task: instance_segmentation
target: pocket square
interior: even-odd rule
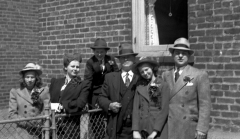
[[[192,82],[188,82],[186,86],[193,86],[193,83]]]

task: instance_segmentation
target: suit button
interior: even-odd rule
[[[180,105],[183,107],[184,107],[184,104]]]
[[[27,105],[24,105],[24,108],[27,108]]]
[[[32,112],[35,113],[35,110],[33,108]]]
[[[24,111],[25,114],[27,114],[27,111]]]
[[[184,116],[183,119],[186,119],[186,116]]]

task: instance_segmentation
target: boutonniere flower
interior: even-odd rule
[[[195,78],[191,78],[187,76],[186,75],[183,79],[183,80],[185,83],[184,87],[185,86],[192,86],[193,84],[191,81]]]
[[[186,76],[183,78],[183,81],[188,83],[189,82],[191,81],[190,77]]]
[[[111,65],[115,64],[114,63],[114,61],[111,60],[107,62],[110,64]]]
[[[42,103],[42,101],[40,97],[40,95],[43,90],[43,88],[39,89],[34,89],[32,93],[31,94],[31,98],[33,102],[33,105],[37,105]]]

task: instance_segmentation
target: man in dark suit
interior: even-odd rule
[[[94,42],[94,45],[90,48],[92,49],[94,54],[91,58],[87,60],[86,65],[84,76],[85,81],[86,80],[89,80],[91,83],[91,88],[89,97],[91,105],[94,107],[97,102],[97,99],[99,95],[101,92],[101,88],[104,81],[104,78],[106,74],[112,72],[117,71],[119,70],[114,58],[114,57],[107,55],[107,51],[111,49],[108,47],[106,42],[105,39],[99,38]]]
[[[108,113],[107,134],[106,139],[130,139],[133,137],[132,132],[132,117],[133,103],[133,99],[136,87],[136,83],[138,79],[138,76],[133,73],[132,69],[131,69],[135,61],[135,56],[138,54],[133,52],[132,47],[130,44],[122,44],[119,49],[119,54],[120,55],[116,56],[119,60],[121,64],[121,70],[117,72],[113,72],[106,75],[104,83],[102,87],[102,91],[99,98],[99,104],[102,109],[106,112]]]
[[[114,58],[114,57],[107,55],[107,51],[111,49],[107,46],[105,39],[99,38],[94,42],[94,45],[90,48],[92,49],[94,54],[91,58],[87,60],[86,65],[84,77],[84,79],[89,81],[91,85],[90,93],[89,97],[90,109],[93,109],[98,107],[97,100],[101,92],[101,88],[104,81],[104,78],[106,74],[112,72],[117,71],[119,70]],[[103,116],[105,116],[106,117],[104,112],[96,112],[91,115],[91,117],[90,121],[92,124],[92,130],[94,134],[94,138],[97,139],[102,139],[104,135],[105,131],[104,128],[100,127],[105,127],[106,123],[103,119],[99,119]]]
[[[179,38],[174,42],[174,46],[171,48],[169,48],[170,54],[171,53],[174,60],[175,64],[174,68],[170,69],[170,70],[163,73],[163,78],[168,84],[170,88],[169,116],[168,119],[168,139],[206,139],[208,130],[209,129],[210,113],[211,106],[210,93],[209,81],[208,74],[204,71],[193,67],[188,64],[189,58],[194,52],[190,49],[190,45],[187,39],[183,38]]]

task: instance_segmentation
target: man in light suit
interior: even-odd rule
[[[99,104],[99,105],[104,111],[108,113],[107,134],[105,138],[106,139],[130,139],[133,137],[132,126],[132,120],[133,100],[134,96],[136,87],[136,83],[138,79],[137,75],[133,73],[132,68],[132,67],[135,62],[135,56],[138,54],[133,52],[132,47],[130,44],[122,44],[119,49],[119,54],[120,55],[116,56],[119,60],[121,64],[121,70],[117,72],[113,72],[106,74],[101,93],[98,100]]]
[[[194,52],[190,49],[190,45],[188,40],[184,38],[179,38],[174,42],[174,46],[171,48],[169,48],[170,54],[171,53],[175,63],[175,67],[163,73],[163,79],[168,83],[171,90],[170,93],[169,111],[168,124],[168,139],[206,139],[208,130],[209,129],[210,113],[211,106],[210,93],[209,80],[208,75],[206,72],[193,67],[188,64],[189,58]]]

